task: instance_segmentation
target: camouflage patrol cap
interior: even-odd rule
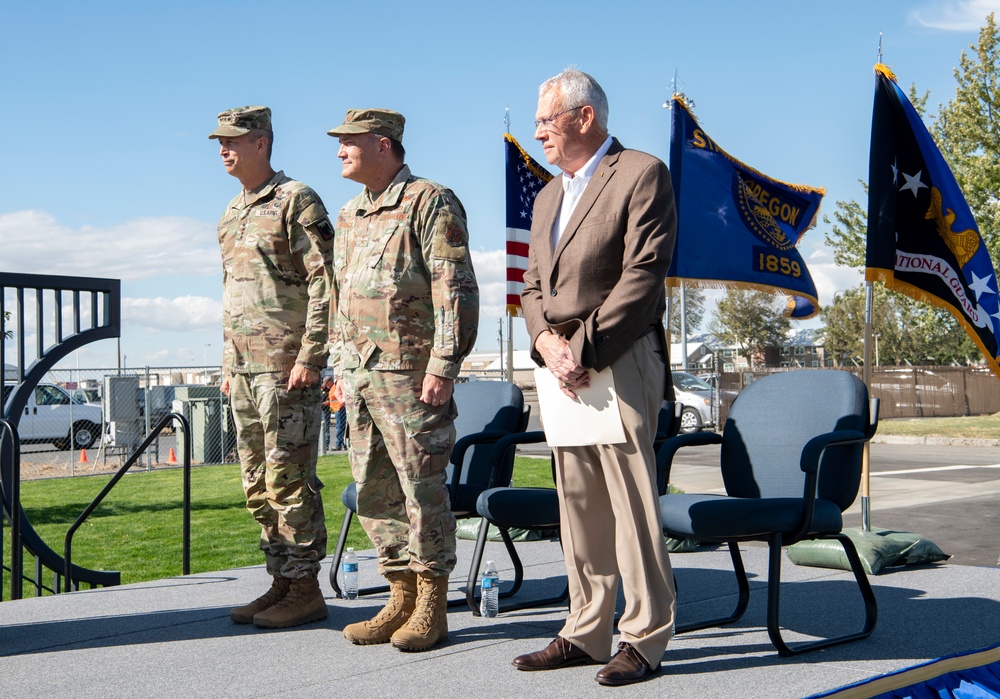
[[[243,135],[253,130],[271,131],[271,112],[268,107],[260,106],[245,106],[224,111],[218,114],[218,127],[209,135],[210,139],[225,137],[235,137]]]
[[[347,113],[343,124],[326,132],[333,137],[344,135],[366,133],[373,133],[390,138],[402,143],[405,119],[402,114],[394,111],[382,109],[350,109]]]

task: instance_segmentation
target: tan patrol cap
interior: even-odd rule
[[[328,135],[335,137],[343,135],[366,133],[373,133],[393,139],[401,143],[404,129],[405,119],[402,114],[394,111],[381,109],[350,109],[347,113],[343,124],[328,131]]]
[[[210,139],[225,137],[235,137],[243,135],[253,130],[271,131],[271,111],[268,107],[260,106],[245,106],[224,111],[218,114],[218,127],[209,135]]]

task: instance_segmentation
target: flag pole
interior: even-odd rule
[[[680,331],[681,353],[682,354],[681,363],[682,369],[686,371],[688,367],[687,332],[686,323],[686,314],[685,283],[682,278],[679,289],[680,317]]]
[[[872,368],[871,364],[872,354],[871,349],[872,345],[873,291],[873,284],[872,280],[866,280],[864,341],[862,378],[870,396],[871,394]],[[871,531],[870,510],[870,440],[866,440],[863,445],[862,462],[861,504],[862,516],[862,531],[867,532]],[[882,64],[882,45],[883,33],[879,32],[877,55],[877,63]]]
[[[507,319],[507,342],[506,351],[507,359],[506,363],[507,369],[507,382],[514,384],[513,345],[513,315],[508,311],[506,311]],[[509,105],[505,109],[504,123],[505,125],[505,133],[510,134],[510,124]]]
[[[872,369],[871,362],[873,303],[873,281],[866,281],[865,314],[864,348],[863,359],[863,379],[870,396],[871,392]],[[862,518],[862,531],[869,532],[871,527],[870,516],[870,441],[866,440],[863,446],[862,475],[862,496],[861,500]]]

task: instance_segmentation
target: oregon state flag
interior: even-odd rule
[[[527,267],[530,235],[534,200],[539,190],[554,177],[521,148],[514,137],[508,133],[504,135],[506,170],[506,253],[507,265],[506,288],[506,305],[508,316],[521,315],[520,294],[524,287],[523,274]]]
[[[981,350],[994,372],[999,375],[997,325],[1000,320],[1000,299],[993,264],[971,212],[952,173],[921,118],[896,83],[895,77],[885,65],[875,65],[876,78],[870,151],[868,227],[866,257],[866,280],[882,282],[889,288],[951,312]]]
[[[816,288],[797,246],[804,232],[815,225],[824,190],[781,182],[764,175],[729,155],[701,129],[681,97],[675,96],[672,103],[672,121],[670,167],[678,215],[677,240],[667,281],[669,286],[679,286],[681,281],[690,286],[715,288],[734,287],[786,293],[790,298],[785,315],[797,319],[809,318],[819,312]]]

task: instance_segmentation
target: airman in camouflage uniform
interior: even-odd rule
[[[447,638],[446,599],[448,577],[455,566],[455,523],[444,475],[455,440],[453,386],[463,360],[473,347],[477,335],[479,292],[469,252],[466,216],[462,204],[449,189],[413,175],[404,163],[403,116],[390,110],[349,110],[345,122],[327,133],[339,138],[343,176],[366,187],[340,211],[335,228],[331,352],[341,394],[346,405],[351,437],[350,456],[357,489],[357,513],[379,555],[379,571],[390,580],[390,601],[374,619],[346,626],[344,636],[356,644],[390,643],[403,650],[425,650]]]
[[[268,107],[244,107],[219,114],[219,127],[208,137],[218,139],[224,166],[243,186],[243,191],[230,202],[218,225],[223,264],[223,392],[230,395],[248,509],[261,526],[260,546],[273,581],[270,591],[252,603],[231,610],[231,620],[269,628],[283,628],[326,618],[328,611],[317,578],[327,539],[319,482],[316,473],[320,412],[319,371],[326,366],[333,229],[322,201],[312,189],[270,168],[272,133]]]

